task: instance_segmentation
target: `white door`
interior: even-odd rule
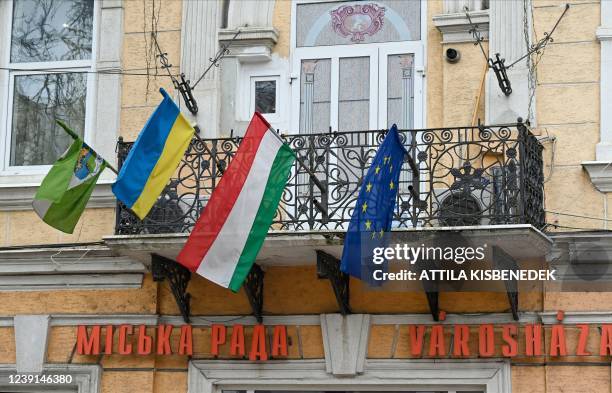
[[[292,0],[291,66],[291,131],[303,134],[325,134],[331,131],[343,133],[315,138],[304,138],[296,149],[311,173],[319,179],[327,181],[325,194],[314,187],[311,177],[302,170],[297,177],[291,203],[295,202],[297,216],[308,216],[310,226],[322,227],[316,223],[325,219],[313,205],[326,204],[330,222],[325,226],[331,230],[345,227],[339,223],[348,221],[360,187],[359,180],[365,175],[374,152],[378,145],[377,133],[353,132],[387,129],[395,122],[399,128],[423,128],[423,76],[425,35],[426,1],[376,0],[371,2],[349,1]]]
[[[421,43],[377,43],[354,45],[338,45],[323,47],[300,48],[294,58],[293,69],[299,71],[299,77],[293,83],[293,94],[300,99],[294,101],[294,126],[301,134],[313,134],[326,133],[331,130],[342,132],[388,129],[394,122],[401,129],[423,127],[423,77],[423,52]],[[375,133],[348,133],[327,147],[318,141],[312,150],[304,147],[302,160],[319,179],[327,179],[327,195],[322,195],[317,187],[312,184],[308,175],[303,173],[297,176],[296,196],[304,199],[297,204],[308,205],[307,199],[311,196],[326,205],[330,219],[349,221],[351,211],[345,207],[352,205],[358,194],[358,181],[364,176],[369,164],[364,161],[364,157],[370,158],[378,143],[375,139]],[[400,180],[400,187],[406,188],[413,181],[410,173],[404,171]],[[309,212],[316,222],[323,218],[318,211]],[[344,229],[345,225],[330,224],[329,229]],[[412,143],[412,138],[407,138],[406,143]],[[416,155],[416,150],[412,149],[412,155]]]
[[[292,96],[300,98],[293,100],[292,129],[307,134],[335,131],[359,131],[389,128],[395,122],[399,128],[422,128],[424,123],[423,114],[423,56],[422,43],[386,43],[300,48],[296,52],[293,63],[293,74],[297,80],[292,83]]]

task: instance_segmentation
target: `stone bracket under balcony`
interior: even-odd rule
[[[462,240],[475,245],[485,245],[492,250],[492,265],[501,269],[515,269],[524,262],[532,265],[543,266],[551,250],[553,242],[547,235],[528,224],[509,225],[402,229],[391,232],[403,239],[415,239],[406,241],[412,246],[418,246],[422,239],[433,236],[443,239],[460,236]],[[340,259],[342,254],[344,231],[304,232],[270,231],[256,260],[256,267],[260,272],[268,267],[317,265],[318,255],[323,254]],[[119,235],[106,237],[104,241],[109,248],[117,254],[141,261],[146,264],[151,261],[151,255],[156,254],[174,260],[188,238],[188,234],[153,234],[149,235]],[[438,306],[438,296],[442,286],[449,282],[431,281],[424,281],[421,290],[426,291],[431,314],[434,320],[438,320],[440,310]],[[518,294],[520,290],[516,281],[502,283],[497,290],[507,292],[509,307],[514,319],[519,319]],[[346,308],[350,314],[350,298],[342,299],[337,296],[340,309]],[[253,308],[255,315],[260,319],[263,304]],[[332,290],[337,290],[332,283]],[[531,289],[537,290],[537,285]]]

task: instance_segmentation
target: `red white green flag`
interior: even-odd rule
[[[276,211],[292,165],[295,159],[294,152],[287,146],[259,113],[255,113],[235,155],[207,203],[184,247],[179,254],[177,261],[192,271],[222,286],[237,292],[248,274],[264,241]]]

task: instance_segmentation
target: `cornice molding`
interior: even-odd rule
[[[88,289],[141,288],[143,277],[147,270],[145,264],[127,257],[113,255],[108,248],[101,246],[53,248],[8,249],[0,250],[0,291],[27,291],[69,289]]]
[[[588,174],[592,183],[599,191],[604,192],[612,192],[612,161],[586,161],[581,164]]]
[[[220,45],[230,44],[228,48],[230,52],[226,57],[231,58],[237,58],[241,63],[260,62],[270,61],[272,49],[278,41],[278,31],[272,27],[241,27],[239,36],[234,37],[239,29],[223,29],[218,32],[218,38]]]
[[[519,321],[515,321],[510,313],[447,314],[445,321],[435,322],[429,314],[363,314],[369,317],[369,326],[382,325],[446,325],[465,324],[469,325],[490,324],[526,324],[541,323],[545,325],[557,324],[557,311],[545,311],[541,312],[521,312]],[[158,324],[170,324],[176,326],[184,324],[182,317],[175,315],[137,314],[50,314],[50,326],[107,325],[119,325],[124,324],[154,326]],[[612,324],[612,311],[565,311],[562,323],[567,325],[580,324]],[[250,326],[258,323],[255,318],[249,315],[229,315],[203,316],[191,316],[190,324],[194,327],[208,327],[214,324],[239,324]],[[321,315],[279,315],[277,316],[263,316],[264,325],[278,325],[321,326]],[[0,327],[14,327],[14,316],[10,315],[0,316]]]
[[[451,43],[474,42],[474,38],[470,30],[472,28],[465,14],[461,13],[454,13],[452,14],[442,14],[433,16],[432,20],[437,29],[442,33],[443,38],[441,43]],[[477,30],[480,34],[487,41],[489,33],[489,10],[482,10],[480,11],[470,11],[469,14],[473,22],[477,26]]]
[[[612,27],[607,27],[601,26],[597,28],[596,32],[596,36],[599,42],[600,41],[608,41],[612,40]]]

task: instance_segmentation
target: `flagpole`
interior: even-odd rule
[[[294,152],[295,158],[298,163],[306,172],[320,190],[320,191],[324,193],[326,192],[326,188],[311,170],[306,165],[298,154]],[[269,126],[268,128],[277,139],[283,143],[286,144],[285,140],[282,137],[276,130]]]
[[[56,122],[72,139],[77,140],[81,138],[69,128],[68,127],[65,123],[60,120],[56,119]],[[106,167],[116,174],[118,175],[118,171],[105,159],[101,156],[90,146],[87,143],[83,141],[83,144],[88,148],[95,153],[96,156],[100,158],[106,163]]]

